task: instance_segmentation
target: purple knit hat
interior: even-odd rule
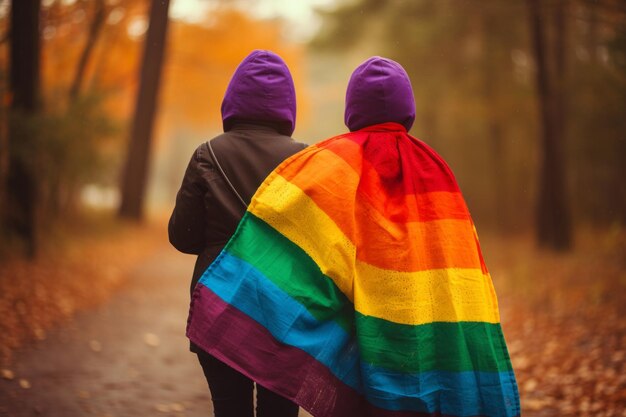
[[[280,133],[290,136],[295,129],[296,103],[294,84],[289,70],[285,62],[273,52],[264,50],[256,50],[251,53],[240,63],[232,77],[225,94],[221,108],[224,132],[230,130],[236,122],[258,123],[275,127]]]
[[[370,58],[357,67],[351,77],[347,89],[344,121],[349,130],[353,131],[376,124],[388,122],[395,122],[403,125],[408,131],[413,124],[415,117],[415,103],[409,78],[403,67],[395,61],[376,56]]]

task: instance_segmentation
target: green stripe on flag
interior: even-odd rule
[[[238,230],[239,237],[230,242],[226,249],[230,254],[247,262],[283,291],[299,302],[314,317],[320,321],[333,320],[349,333],[356,332],[359,343],[361,357],[365,362],[391,370],[412,373],[435,370],[450,371],[476,371],[499,372],[512,370],[509,357],[499,323],[471,322],[437,322],[419,325],[409,325],[392,322],[372,316],[365,316],[355,311],[352,303],[336,286],[332,280],[323,274],[317,265],[303,250],[262,220],[248,212]]]

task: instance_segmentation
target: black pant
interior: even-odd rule
[[[215,417],[254,417],[253,394],[254,381],[205,352],[199,350],[197,354],[211,392]],[[297,417],[299,409],[298,405],[283,397],[257,384],[257,417]]]

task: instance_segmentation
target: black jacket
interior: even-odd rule
[[[245,212],[245,208],[227,184],[212,158],[207,144],[203,143],[195,151],[185,173],[181,187],[176,198],[176,204],[169,222],[168,232],[171,244],[181,252],[198,255],[192,277],[191,287],[192,291],[203,272],[221,251],[234,232],[241,218]],[[212,139],[211,146],[221,167],[247,205],[259,186],[271,171],[285,159],[305,148],[305,144],[294,141],[291,137],[280,134],[274,128],[257,124],[237,124],[231,130]]]

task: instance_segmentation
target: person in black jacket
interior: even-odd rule
[[[307,147],[291,138],[295,125],[296,107],[294,85],[288,68],[279,56],[269,51],[256,50],[244,59],[236,70],[225,93],[221,108],[224,133],[199,146],[194,153],[185,173],[168,226],[170,243],[179,251],[197,256],[191,284],[191,291],[205,270],[218,255],[233,234],[253,195],[267,175],[286,158]],[[253,417],[253,381],[192,344],[190,349],[197,354],[210,389],[216,417]],[[298,415],[298,405],[257,384],[257,417],[294,417]]]

